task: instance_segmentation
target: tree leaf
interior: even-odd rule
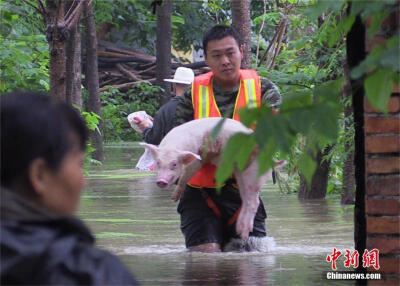
[[[386,69],[378,69],[372,73],[365,79],[364,84],[366,95],[370,104],[374,107],[383,112],[387,113],[387,107],[390,96],[392,91],[393,85],[392,76],[393,78],[393,72]]]
[[[172,23],[176,23],[185,24],[185,19],[179,16],[173,15],[171,17],[171,21]]]
[[[372,18],[371,22],[367,30],[367,34],[369,38],[372,38],[376,33],[381,26],[382,22],[386,19],[390,11],[388,8],[384,7],[383,7],[380,9],[375,11]]]
[[[328,0],[320,0],[314,5],[306,9],[304,13],[311,19],[309,20],[315,20],[324,13],[328,11],[334,12],[337,11],[341,10],[343,5],[346,2],[343,0],[338,0],[334,1]]]
[[[307,91],[299,91],[292,93],[286,94],[283,98],[282,104],[280,108],[281,111],[284,112],[291,109],[304,107],[312,104],[312,94],[311,90]]]
[[[339,94],[341,90],[344,83],[344,77],[340,77],[340,78],[317,85],[314,89],[314,97],[319,101],[317,102],[321,102],[328,103],[326,102],[334,103],[338,103],[339,101]]]
[[[245,134],[239,133],[232,136],[228,141],[225,147],[221,156],[220,162],[216,174],[216,182],[217,186],[221,186],[233,173],[237,158],[237,153],[238,147],[246,141]]]
[[[282,152],[287,153],[290,151],[291,141],[290,126],[287,118],[280,114],[276,115],[270,114],[260,118],[255,131],[255,138],[259,146],[264,147],[265,143],[270,139],[274,141],[278,149],[284,151]]]
[[[312,179],[312,177],[315,171],[316,167],[316,162],[312,159],[310,155],[307,154],[307,152],[303,152],[299,159],[298,164],[300,172],[303,174],[307,182],[310,183]]]
[[[257,157],[259,169],[258,167],[258,176],[262,175],[263,174],[269,169],[273,166],[273,156],[275,153],[275,144],[273,140],[268,140],[261,149]]]
[[[263,114],[266,114],[271,112],[269,108],[265,106],[261,106],[257,108],[249,108],[246,106],[239,110],[240,121],[246,126],[249,127],[253,125]]]
[[[242,143],[242,144],[237,146],[237,152],[236,156],[237,162],[237,166],[239,170],[244,170],[245,168],[248,164],[249,159],[256,145],[255,141],[254,136],[250,135],[245,135],[243,134],[245,137]]]
[[[309,131],[312,125],[311,122],[310,118],[310,114],[313,112],[311,108],[301,108],[303,109],[294,110],[290,112],[289,117],[289,121],[291,126],[296,132],[301,133],[305,135],[308,134]]]
[[[324,103],[315,106],[312,116],[314,117],[314,124],[313,126],[319,134],[324,136],[328,139],[333,140],[337,138],[339,129],[338,126],[339,113],[331,106]]]
[[[347,34],[347,33],[350,29],[354,23],[355,19],[355,16],[351,15],[345,17],[339,24],[333,34],[330,35],[328,42],[328,46],[331,47],[332,47],[338,42],[341,35]]]

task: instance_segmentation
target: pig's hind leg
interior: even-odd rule
[[[179,200],[179,199],[182,195],[185,189],[188,182],[197,171],[201,169],[202,163],[200,160],[195,160],[185,167],[183,172],[179,179],[178,183],[173,192],[172,197],[172,198],[175,202]]]
[[[242,200],[242,207],[238,219],[236,223],[236,232],[240,235],[242,239],[247,239],[250,233],[253,229],[254,218],[258,208],[259,204],[259,194],[261,189],[261,185],[259,184],[257,174],[258,166],[256,160],[253,160],[247,167],[244,171],[235,170],[235,175],[239,188],[240,195]]]
[[[242,239],[247,239],[249,234],[253,229],[254,218],[258,208],[259,204],[259,194],[263,185],[271,178],[272,174],[272,169],[270,169],[265,173],[259,177],[257,176],[258,172],[258,164],[257,159],[254,158],[245,170],[241,171],[237,170],[235,172],[236,179],[238,184],[241,197],[242,201],[242,208],[237,221],[236,226],[236,231],[240,235]],[[285,159],[280,161],[274,161],[275,164],[274,169],[279,170],[286,165]]]

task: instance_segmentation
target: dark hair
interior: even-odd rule
[[[207,52],[207,46],[209,41],[215,40],[219,40],[229,36],[233,37],[237,43],[239,47],[240,47],[242,43],[240,37],[240,36],[236,30],[231,26],[223,25],[217,25],[213,27],[208,31],[207,31],[203,38],[203,50],[205,55]]]
[[[86,147],[86,142],[88,138],[88,133],[85,122],[82,118],[77,110],[64,102],[58,101],[48,95],[35,92],[15,92],[0,97],[1,123],[1,185],[8,186],[19,178],[27,178],[29,166],[32,161],[37,158],[43,158],[52,169],[57,170],[65,156],[73,147],[76,143],[73,134],[77,136],[80,150],[84,151]]]

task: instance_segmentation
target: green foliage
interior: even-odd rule
[[[308,138],[306,146],[299,159],[298,167],[309,181],[316,166],[312,158],[315,154],[316,146],[323,147],[334,142],[338,135],[338,121],[341,109],[338,97],[339,92],[343,84],[343,78],[333,81],[329,81],[314,88],[313,95],[314,100],[310,101],[309,96],[302,94],[296,96],[284,97],[279,114],[275,114],[270,108],[263,106],[256,109],[242,108],[240,113],[243,123],[248,126],[257,123],[254,133],[250,135],[245,135],[235,136],[230,139],[226,148],[223,153],[221,161],[222,165],[217,172],[217,183],[220,184],[228,178],[235,165],[243,167],[244,165],[242,160],[247,160],[256,143],[261,149],[258,159],[260,164],[260,175],[273,166],[273,155],[279,152],[280,156],[286,157],[291,153],[291,149],[300,134]]]
[[[255,145],[254,136],[248,136],[242,133],[238,133],[231,137],[228,144],[224,150],[221,159],[221,163],[223,167],[220,167],[217,169],[216,180],[218,186],[222,186],[225,181],[230,177],[231,177],[234,170],[235,164],[240,170],[244,169],[253,150]]]
[[[72,105],[79,111],[81,115],[84,119],[86,123],[87,128],[90,130],[96,130],[100,132],[98,127],[100,118],[100,116],[93,112],[88,112],[84,111],[76,105]],[[101,165],[101,162],[92,158],[92,154],[95,150],[90,141],[88,141],[86,147],[85,159],[84,166],[84,171],[87,176],[91,165]]]
[[[345,60],[345,37],[355,22],[358,13],[364,21],[372,17],[368,30],[368,37],[374,35],[389,12],[389,6],[396,2],[392,0],[384,1],[313,1],[306,3],[307,9],[295,8],[287,15],[289,22],[286,38],[275,66],[272,71],[260,66],[258,70],[259,74],[267,77],[279,86],[284,99],[279,116],[264,107],[246,112],[241,117],[247,126],[257,123],[257,127],[253,136],[260,147],[259,161],[264,170],[272,166],[272,157],[277,154],[281,157],[289,157],[287,170],[289,174],[288,182],[297,180],[294,176],[299,168],[309,181],[316,166],[313,160],[316,148],[334,144],[331,152],[325,159],[331,160],[331,168],[328,189],[328,193],[341,191],[342,164],[347,154],[344,150],[344,145],[352,136],[352,130],[344,132],[344,121],[352,119],[343,117],[343,102],[339,102],[339,97],[344,80],[340,77],[343,73],[342,67]],[[360,65],[352,71],[352,78],[362,81],[368,98],[372,105],[384,111],[394,83],[399,83],[399,39],[398,35],[393,35],[390,39],[374,48]],[[268,23],[276,26],[283,11],[269,6],[265,17],[268,31]],[[260,25],[263,15],[252,14],[253,24]],[[262,36],[272,39],[264,30]],[[350,14],[346,14],[348,5],[351,5]],[[221,172],[219,180],[223,181],[225,177]],[[267,46],[262,44],[260,55]]]
[[[227,22],[229,10],[229,1],[223,0],[213,0],[211,1],[174,1],[172,20],[172,44],[176,49],[185,51],[186,52],[190,51],[192,46],[197,50],[202,47],[202,39],[204,32],[217,23],[223,23]],[[183,19],[184,23],[180,23],[175,19]]]
[[[155,55],[156,26],[157,20],[156,15],[152,13],[151,1],[143,0],[116,0],[112,1],[96,0],[94,3],[95,20],[98,25],[102,23],[108,23],[113,25],[117,29],[118,33],[108,33],[109,40],[114,43],[129,45],[149,53]]]
[[[246,125],[257,123],[255,134],[258,138],[257,142],[262,149],[258,159],[264,171],[273,166],[272,158],[278,154],[278,158],[287,158],[288,163],[286,170],[289,176],[285,180],[285,188],[290,192],[289,187],[298,185],[298,170],[302,172],[306,179],[310,180],[316,167],[314,159],[316,150],[334,143],[343,129],[338,123],[342,113],[342,107],[339,101],[339,94],[343,85],[342,70],[342,64],[345,58],[345,51],[343,38],[350,24],[342,24],[338,19],[342,19],[343,7],[334,3],[326,3],[326,5],[334,5],[333,11],[327,14],[324,22],[318,26],[316,20],[320,14],[310,15],[308,11],[305,15],[301,9],[296,9],[288,16],[289,22],[287,36],[291,41],[284,45],[273,70],[268,70],[262,66],[258,70],[259,74],[268,78],[279,86],[283,99],[279,114],[275,115],[265,107],[251,111],[254,117],[248,120],[247,115],[241,117]],[[276,16],[276,10],[268,13],[273,20]],[[331,40],[336,33],[336,42]]]
[[[40,28],[42,28],[34,11],[29,7],[8,3],[0,0],[0,8],[1,12],[0,19],[0,60],[1,64],[0,79],[0,93],[8,92],[17,89],[29,89],[49,91],[49,75],[48,71],[49,63],[49,51],[48,44]],[[36,25],[30,23],[35,21]]]
[[[352,70],[351,75],[354,79],[360,79],[363,75],[368,74],[364,81],[364,88],[368,99],[371,104],[372,105],[379,110],[386,112],[388,102],[392,89],[392,87],[395,82],[399,83],[398,74],[400,70],[400,66],[398,58],[400,42],[400,36],[393,36],[385,42],[375,47],[369,54],[365,60]]]
[[[149,53],[155,55],[156,28],[157,20],[156,14],[153,14],[152,1],[144,0],[118,0],[112,1],[94,0],[95,19],[97,24],[106,23],[112,24],[119,33],[108,33],[109,40],[112,42],[129,46]],[[172,44],[174,48],[187,52],[191,50],[192,46],[196,49],[202,48],[202,44],[201,40],[205,31],[212,27],[216,23],[227,23],[230,16],[230,1],[226,0],[211,0],[209,1],[173,1],[173,6],[171,18],[172,36]]]
[[[351,71],[351,75],[353,79],[359,79],[366,75],[364,82],[363,82],[367,97],[372,106],[383,112],[387,112],[387,107],[393,84],[399,82],[398,73],[400,69],[400,65],[398,59],[400,43],[398,34],[391,36],[389,39],[378,45],[368,54],[367,58]],[[350,6],[350,14],[344,17],[338,27],[337,31],[332,33],[330,44],[337,42],[339,33],[347,33],[351,28],[356,16],[360,15],[362,19],[365,23],[367,19],[371,19],[367,31],[367,37],[372,38],[380,28],[383,22],[389,14],[391,8],[396,4],[397,0],[367,1],[358,1],[354,0],[342,1],[329,1],[326,0],[318,2],[307,10],[310,17],[315,18],[328,11],[337,11],[344,7]]]
[[[116,89],[112,89],[101,94],[102,108],[102,116],[104,124],[104,139],[107,141],[135,141],[142,140],[141,135],[137,133],[132,129],[127,120],[127,116],[131,113],[137,111],[144,110],[149,114],[153,116],[159,107],[159,103],[162,93],[162,89],[149,83],[139,83],[126,92],[121,92]]]

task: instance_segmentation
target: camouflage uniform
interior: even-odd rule
[[[218,107],[223,117],[233,118],[234,107],[239,86],[234,89],[230,91],[225,91],[221,90],[218,86],[214,84],[213,87],[214,96]],[[176,109],[175,118],[175,126],[180,125],[184,123],[194,119],[194,112],[192,102],[191,92],[191,88],[188,88],[180,98],[179,96],[179,101],[178,105]],[[261,78],[262,99],[262,103],[268,105],[272,107],[277,107],[281,102],[281,97],[279,92],[276,86],[272,82],[265,78]]]

